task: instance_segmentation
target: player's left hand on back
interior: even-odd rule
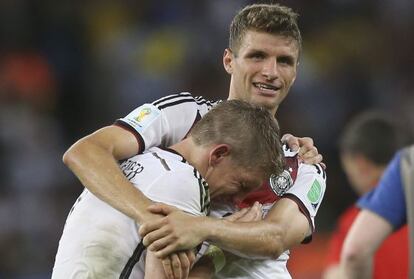
[[[326,169],[326,164],[322,163],[323,157],[318,151],[318,149],[314,146],[314,142],[312,138],[308,137],[296,137],[290,134],[285,134],[282,138],[282,142],[284,142],[288,145],[291,150],[296,151],[299,149],[298,155],[300,160],[307,164],[321,164]]]

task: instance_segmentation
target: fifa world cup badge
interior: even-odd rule
[[[279,175],[272,174],[270,178],[269,183],[273,191],[276,195],[281,196],[285,194],[293,185],[293,180],[288,170],[285,170]]]

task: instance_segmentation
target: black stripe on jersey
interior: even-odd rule
[[[115,121],[115,122],[113,125],[120,127],[132,133],[135,137],[136,138],[139,145],[139,149],[137,153],[137,154],[141,154],[145,149],[145,143],[140,133],[138,132],[128,124],[125,122],[119,119]]]
[[[140,243],[139,243],[134,251],[133,255],[130,257],[127,263],[123,269],[121,273],[119,278],[122,279],[128,279],[133,269],[136,264],[140,259],[144,250],[146,249],[144,245],[143,244],[142,239]]]
[[[164,168],[168,171],[170,171],[171,170],[167,163],[166,163],[165,159],[164,159],[160,157],[159,156],[156,152],[152,152],[152,155],[159,160]]]
[[[174,99],[178,99],[178,98],[191,96],[191,93],[186,92],[182,92],[182,93],[171,95],[161,98],[157,100],[152,103],[155,107],[156,106],[165,101],[171,100]]]
[[[198,171],[194,168],[194,176],[197,178],[199,186],[200,196],[200,203],[201,213],[206,213],[206,215],[208,215],[210,211],[210,202],[208,185],[205,181],[201,176]]]
[[[323,179],[326,180],[326,173],[323,167],[319,164],[313,164],[317,170],[318,174],[322,174]]]
[[[157,106],[158,109],[161,110],[165,108],[173,106],[179,104],[183,103],[192,102],[194,103],[196,101],[192,98],[188,98],[190,99],[183,99],[172,102],[167,103],[162,105]]]

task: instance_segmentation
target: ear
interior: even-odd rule
[[[232,62],[234,58],[232,51],[228,48],[227,47],[224,51],[223,58],[223,65],[227,73],[232,74],[233,72],[232,66]]]
[[[231,147],[227,144],[221,144],[214,146],[210,152],[209,157],[209,165],[214,167],[224,160],[224,158],[230,155],[231,153]]]

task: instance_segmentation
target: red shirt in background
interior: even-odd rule
[[[379,248],[375,254],[373,270],[373,279],[408,279],[408,259],[409,255],[408,248],[408,229],[407,225],[390,235]],[[356,206],[352,206],[345,211],[340,217],[336,228],[331,237],[328,249],[326,261],[326,268],[330,266],[339,264],[341,249],[346,236],[352,224],[360,210]]]

